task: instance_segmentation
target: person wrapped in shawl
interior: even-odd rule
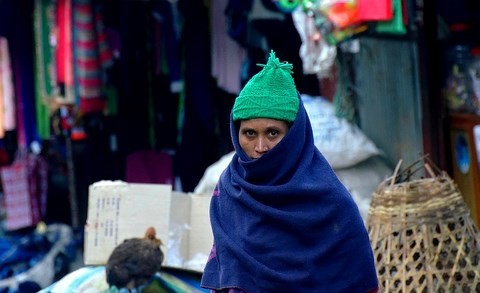
[[[237,97],[232,110],[230,127],[235,153],[232,160],[222,174],[213,192],[210,209],[210,217],[214,240],[213,246],[202,276],[201,286],[214,292],[262,292],[378,292],[378,284],[374,260],[368,234],[357,207],[350,194],[337,177],[329,164],[314,144],[310,122],[293,80],[292,75],[293,66],[286,62],[280,62],[272,50],[267,63],[262,70],[250,79]]]

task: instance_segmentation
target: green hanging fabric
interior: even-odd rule
[[[353,82],[351,81],[348,63],[343,53],[339,50],[337,53],[336,67],[337,75],[337,79],[335,87],[335,93],[333,99],[334,107],[336,116],[340,118],[345,118],[349,123],[354,123],[356,118],[355,95]]]
[[[51,0],[36,0],[34,10],[34,27],[35,49],[34,55],[35,59],[35,98],[36,118],[37,130],[40,138],[44,139],[50,137],[50,100],[53,95],[53,91],[54,89],[52,80],[54,77],[52,76],[53,60],[53,52],[50,43],[50,36],[51,20],[48,16],[52,16],[54,6]]]
[[[185,98],[185,90],[182,90],[179,95],[178,108],[177,128],[177,144],[180,145],[182,141],[183,128],[184,124]]]
[[[402,0],[388,0],[393,2],[393,18],[389,21],[380,21],[376,23],[375,30],[379,33],[397,34],[401,35],[402,34],[406,34],[406,28],[403,22]]]
[[[106,111],[107,115],[112,116],[117,116],[118,114],[118,92],[116,87],[112,85],[108,85],[104,86],[103,91],[106,97]]]

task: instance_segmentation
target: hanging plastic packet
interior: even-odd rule
[[[320,11],[328,17],[328,18],[337,28],[342,29],[354,24],[357,22],[358,6],[357,0],[319,0],[318,3],[318,7]]]
[[[358,2],[350,0],[307,0],[302,3],[304,13],[312,16],[315,20],[315,25],[322,36],[330,46],[334,46],[368,30],[368,25],[363,23],[358,22],[356,16],[358,8]]]
[[[455,45],[450,51],[448,55],[449,64],[449,68],[445,86],[443,91],[443,95],[446,100],[449,110],[456,112],[463,112],[465,113],[472,112],[473,108],[472,101],[471,80],[468,75],[468,66],[471,61],[471,57],[468,46],[462,45]]]
[[[476,114],[480,115],[480,47],[473,47],[470,51],[472,58],[471,63],[468,68],[468,73],[470,77],[471,84],[472,90],[472,104],[473,110]]]

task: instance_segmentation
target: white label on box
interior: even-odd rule
[[[171,185],[153,184],[130,184],[118,182],[100,182],[89,186],[89,202],[87,220],[85,227],[85,242],[84,263],[88,265],[95,264],[105,264],[114,248],[126,239],[136,237],[140,238],[144,236],[146,229],[151,226],[156,229],[158,238],[165,244],[162,248],[167,255],[167,244],[170,220],[171,192]]]

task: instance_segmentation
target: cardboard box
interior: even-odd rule
[[[191,208],[190,213],[190,230],[188,234],[188,249],[187,253],[184,257],[185,261],[183,265],[184,268],[188,268],[193,270],[202,271],[205,265],[211,250],[213,242],[213,236],[211,228],[209,214],[211,195],[188,194]]]
[[[209,211],[210,195],[198,195],[173,191],[171,185],[126,183],[121,181],[101,181],[90,185],[89,190],[87,221],[85,227],[84,260],[85,265],[104,265],[114,248],[126,239],[136,237],[142,237],[149,226],[153,226],[157,232],[157,236],[165,244],[161,247],[166,257],[163,265],[202,271],[205,264],[213,241],[209,218]]]
[[[185,193],[172,191],[172,210],[169,230],[168,247],[168,258],[165,264],[172,267],[179,267],[202,272],[213,244],[213,236],[210,223],[209,212],[211,195],[201,195],[189,193]]]

